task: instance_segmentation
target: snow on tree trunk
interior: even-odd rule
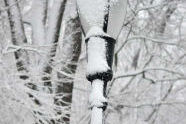
[[[46,43],[46,37],[45,33],[46,33],[45,27],[46,19],[47,1],[45,0],[34,0],[32,4],[32,11],[31,9],[32,14],[31,18],[32,32],[32,41],[33,45],[40,46],[45,45]],[[33,71],[38,73],[41,72],[40,66],[44,66],[43,65],[39,65],[39,64],[41,60],[42,56],[37,54],[34,54],[33,57],[34,57],[33,61],[32,65],[33,63],[32,68],[36,69],[35,68],[38,68],[38,70],[33,70]],[[34,66],[37,66],[34,68],[33,65]]]
[[[53,3],[52,7],[49,12],[48,26],[47,31],[47,43],[49,43],[49,44],[58,42],[59,35],[61,24],[63,17],[64,12],[67,0],[54,0]]]
[[[53,3],[53,5],[50,11],[49,12],[48,26],[46,34],[47,34],[46,39],[46,45],[47,43],[50,47],[46,49],[47,53],[46,55],[45,55],[41,65],[43,65],[42,68],[44,75],[43,79],[44,81],[44,85],[49,86],[51,86],[51,75],[52,69],[51,65],[53,61],[53,57],[56,55],[56,51],[57,45],[59,38],[60,34],[61,24],[63,17],[67,0],[54,0]],[[51,92],[51,89],[49,89],[49,92]]]
[[[27,45],[27,40],[26,38],[24,29],[23,24],[22,17],[20,11],[19,5],[17,0],[4,0],[6,6],[9,7],[10,7],[7,11],[9,19],[10,28],[11,32],[11,37],[13,45],[15,45],[21,47],[25,47],[23,46]],[[20,74],[20,79],[25,80],[29,78],[28,75],[29,70],[28,67],[30,63],[29,59],[29,55],[26,50],[25,50],[21,48],[20,49],[15,52],[14,51],[16,61],[17,69]],[[40,102],[29,92],[25,93],[28,94],[29,97],[36,105],[40,105]],[[31,83],[25,82],[28,87],[29,88],[33,89],[35,85],[34,85]],[[34,111],[34,114],[38,113]]]
[[[80,24],[78,16],[77,15],[74,17],[69,19],[67,22],[64,34],[61,51],[57,51],[62,55],[58,58],[60,58],[60,65],[61,71],[67,73],[65,74],[73,75],[71,76],[63,75],[62,73],[58,73],[58,80],[61,80],[57,82],[56,83],[56,93],[55,104],[59,106],[66,107],[68,107],[68,111],[71,111],[72,96],[72,92],[73,88],[74,78],[73,78],[76,71],[77,64],[81,50],[81,44],[82,38],[80,28]],[[69,112],[64,112],[63,110],[59,110],[57,111],[61,112],[61,122],[66,122],[64,123],[69,124],[70,122],[70,116]]]
[[[44,45],[46,43],[45,32],[46,15],[47,3],[47,1],[45,0],[34,0],[32,4],[32,21],[31,19],[32,27],[32,32],[33,38],[32,40],[34,45]]]
[[[32,30],[32,44],[33,46],[37,46],[39,49],[42,48],[41,51],[43,51],[43,52],[38,54],[37,52],[31,52],[29,53],[31,58],[30,63],[29,69],[31,74],[32,74],[32,78],[34,79],[33,83],[35,86],[35,88],[33,89],[38,89],[38,87],[36,87],[37,84],[41,82],[41,77],[40,77],[42,74],[43,60],[46,54],[47,53],[46,48],[40,46],[44,46],[46,43],[46,25],[47,7],[48,1],[46,0],[33,0],[31,11],[31,21],[30,19]],[[41,89],[40,87],[39,89]]]
[[[11,37],[13,45],[16,45],[21,47],[25,45],[26,45],[27,41],[24,30],[22,19],[19,6],[17,0],[4,0],[5,4],[7,7],[11,6],[7,11],[9,19],[9,21],[11,32]],[[19,77],[22,79],[26,79],[29,77],[25,74],[28,72],[27,66],[28,68],[29,60],[28,55],[26,51],[22,49],[19,49],[14,53],[15,55],[17,69],[20,73],[21,76]]]

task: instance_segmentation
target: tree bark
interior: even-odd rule
[[[27,41],[25,34],[20,11],[19,5],[17,0],[4,0],[6,8],[7,7],[9,7],[7,11],[9,20],[11,34],[11,38],[12,42],[13,45],[22,46],[26,45]],[[17,69],[20,74],[20,78],[25,80],[26,79],[28,78],[28,74],[27,76],[28,71],[27,66],[28,68],[29,60],[28,53],[23,49],[18,49],[14,54],[15,56]]]
[[[42,46],[46,44],[46,28],[47,12],[48,6],[47,8],[48,2],[47,0],[33,0],[31,12],[31,20],[32,34],[32,45],[37,46],[39,49],[42,48],[43,53],[39,53],[39,54],[35,52],[31,53],[30,54],[30,55],[33,59],[30,60],[30,71],[33,77],[37,82],[34,82],[35,84],[40,82],[37,81],[41,81],[43,62],[45,61],[43,61],[46,54],[46,48],[40,46]],[[36,89],[38,89],[36,85],[35,88]]]
[[[49,47],[50,48],[46,50],[48,54],[44,57],[42,65],[43,64],[44,66],[42,68],[44,75],[42,79],[44,81],[44,85],[47,86],[51,86],[51,78],[52,68],[51,66],[53,61],[53,57],[56,55],[56,51],[57,45],[59,38],[60,34],[61,24],[63,17],[67,0],[54,0],[52,8],[50,11],[49,15],[48,24],[46,44],[52,45]],[[49,88],[49,92],[52,92],[51,88],[50,90]]]
[[[46,41],[45,34],[45,30],[46,32],[45,27],[46,19],[47,1],[45,0],[34,0],[32,6],[32,22],[31,20],[32,28],[32,41],[34,45],[44,45]]]
[[[61,64],[62,65],[61,70],[62,71],[70,75],[74,75],[76,71],[77,64],[81,50],[81,44],[82,38],[80,28],[80,22],[78,16],[72,18],[67,22],[66,27],[67,27],[64,34],[63,45],[62,49]],[[57,82],[57,87],[56,92],[57,96],[55,100],[55,104],[61,106],[69,108],[66,110],[69,111],[71,110],[72,97],[73,83],[73,77],[69,77],[60,73],[58,73],[58,79],[61,81]],[[60,118],[59,122],[65,122],[65,124],[69,124],[70,122],[70,114],[66,112],[65,117]],[[64,96],[61,95],[63,94]]]

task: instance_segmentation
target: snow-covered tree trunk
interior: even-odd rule
[[[31,11],[27,14],[32,16],[28,18],[30,19],[28,20],[31,25],[32,31],[32,36],[31,40],[32,42],[32,46],[40,48],[36,50],[40,51],[38,50],[41,48],[43,49],[39,50],[43,52],[30,52],[29,54],[31,59],[30,62],[29,69],[33,79],[34,79],[31,85],[34,85],[32,86],[34,90],[38,90],[38,88],[39,87],[35,86],[41,82],[41,77],[40,77],[42,74],[43,61],[44,57],[45,56],[47,52],[45,47],[43,47],[46,43],[46,27],[47,13],[47,9],[48,1],[46,0],[33,0],[32,3]]]
[[[28,78],[27,72],[28,74],[28,70],[27,68],[29,63],[29,59],[28,54],[26,50],[24,50],[23,46],[25,46],[27,42],[27,41],[24,30],[22,18],[20,11],[19,5],[17,0],[4,0],[6,7],[8,7],[7,14],[8,12],[9,24],[10,24],[11,36],[12,44],[17,46],[21,47],[20,49],[16,50],[14,54],[15,54],[16,63],[17,69],[20,74],[20,78],[25,80],[26,79]]]
[[[69,19],[66,24],[64,34],[62,45],[62,52],[61,50],[62,55],[60,57],[60,63],[61,71],[67,74],[68,75],[65,75],[59,72],[57,76],[58,76],[58,80],[59,80],[56,85],[56,94],[55,104],[67,108],[67,112],[59,110],[61,113],[65,113],[61,118],[61,122],[65,122],[65,124],[69,124],[70,122],[70,115],[69,111],[71,111],[72,95],[73,86],[74,80],[73,76],[74,77],[76,70],[77,64],[81,50],[81,45],[82,37],[80,29],[80,22],[78,17],[76,14],[76,16]],[[67,76],[70,75],[72,76]]]
[[[56,54],[56,50],[60,34],[61,25],[61,21],[62,23],[64,13],[67,0],[54,0],[53,3],[51,10],[49,11],[48,18],[48,25],[46,35],[46,44],[50,46],[46,49],[47,54],[44,57],[44,58],[41,63],[42,67],[42,72],[43,70],[44,76],[42,78],[43,81],[45,86],[51,86],[51,77],[52,69],[51,64],[52,66],[53,59]],[[49,87],[49,92],[51,92],[51,90]]]
[[[45,32],[46,32],[45,27],[47,12],[46,14],[47,6],[47,1],[45,0],[33,0],[31,13],[32,17],[31,18],[32,30],[33,34],[32,32],[33,37],[32,35],[32,41],[34,45],[44,45],[46,43]]]
[[[17,69],[20,74],[20,79],[25,80],[26,80],[30,77],[28,75],[29,71],[29,67],[28,69],[30,63],[29,59],[29,55],[28,53],[24,48],[27,44],[27,40],[24,29],[23,25],[22,16],[21,16],[19,4],[17,0],[4,0],[6,6],[10,8],[7,11],[8,14],[10,27],[11,35],[12,44],[21,48],[17,50],[14,53],[15,56]],[[33,101],[36,105],[40,105],[40,102],[31,94],[27,92],[28,95]],[[34,85],[31,83],[26,82],[27,86],[30,88],[34,89]],[[35,110],[34,113],[36,113]]]
[[[46,0],[33,0],[31,12],[31,18],[32,34],[32,44],[36,46],[40,47],[46,44],[46,28],[45,23],[46,25],[47,9],[48,1]],[[36,54],[32,55],[34,56],[33,63],[32,67],[37,66],[34,68],[38,68],[38,70],[34,70],[32,71],[37,71],[38,74],[40,74],[42,69],[41,70],[40,66],[43,66],[41,62],[42,59],[41,58],[45,55],[41,55]]]

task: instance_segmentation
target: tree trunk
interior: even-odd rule
[[[53,61],[53,57],[56,55],[56,51],[57,45],[59,38],[60,34],[61,24],[63,17],[67,0],[54,0],[52,8],[49,13],[48,25],[47,34],[47,44],[52,45],[49,47],[50,48],[46,50],[48,54],[44,57],[42,65],[45,65],[42,68],[44,75],[42,79],[44,81],[44,85],[47,86],[51,86],[51,78],[52,68],[51,66]],[[49,87],[49,92],[53,92],[52,91]]]
[[[177,4],[171,5],[173,4],[170,4],[162,15],[160,23],[157,27],[157,30],[158,34],[163,35],[165,31],[167,23],[170,19],[171,16],[177,8]],[[156,106],[145,120],[146,122],[150,122],[153,117],[156,113],[157,111],[158,113],[160,106],[161,108],[161,104],[157,106]],[[172,85],[170,86],[169,87],[170,91],[169,89],[166,94],[161,98],[160,99],[160,101],[165,101],[168,96],[170,93],[172,89]],[[161,88],[160,88],[161,86],[158,86],[158,89],[161,90]],[[171,3],[173,0],[170,0]],[[151,123],[154,121],[153,119]],[[158,84],[161,85],[163,84]],[[158,96],[160,97],[162,96]]]
[[[13,45],[22,46],[26,45],[27,41],[25,34],[20,11],[19,5],[17,0],[4,0],[5,4],[6,7],[10,7],[9,8],[7,11],[9,19],[10,28],[11,32],[11,37],[12,43]],[[14,53],[15,55],[17,69],[20,74],[20,78],[25,80],[26,79],[28,78],[28,74],[27,76],[28,71],[27,66],[28,68],[29,60],[28,53],[23,49],[19,49]]]
[[[46,29],[45,24],[46,24],[47,8],[47,0],[33,0],[31,14],[32,12],[31,16],[32,14],[31,19],[32,17],[31,21],[32,31],[32,44],[40,47],[41,46],[46,44],[46,37],[45,32],[46,34]],[[39,56],[38,54],[34,54],[33,57],[34,57],[33,61],[35,62],[32,63],[34,67],[35,65],[37,69],[39,65],[40,67],[41,65],[40,66],[40,61],[42,57],[43,56],[45,55]],[[39,69],[38,71],[40,71]]]
[[[55,104],[60,106],[67,107],[67,111],[69,112],[71,109],[72,98],[73,82],[74,79],[73,78],[76,70],[77,64],[81,50],[81,44],[82,38],[80,28],[80,22],[78,17],[76,14],[76,17],[69,19],[66,25],[66,29],[64,35],[62,51],[61,62],[62,68],[61,66],[61,71],[65,72],[67,74],[72,75],[72,77],[70,76],[64,75],[60,73],[58,73],[58,79],[60,80],[57,84],[56,94],[57,94],[55,101]],[[70,122],[70,114],[68,113],[65,113],[65,117],[61,116],[63,117],[59,120],[57,121],[61,122],[65,122],[65,124],[69,124]],[[63,113],[63,111],[59,111],[59,113]]]

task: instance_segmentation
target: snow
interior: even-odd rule
[[[102,29],[96,26],[95,26],[91,27],[91,28],[86,35],[86,38],[88,38],[92,36],[99,35],[104,36],[108,36],[109,38],[109,35],[104,32],[103,31]]]
[[[106,44],[104,40],[105,39],[103,39],[96,37],[91,37],[89,41],[88,42],[88,59],[87,70],[87,74],[94,74],[98,72],[104,72],[108,70],[110,68],[107,63],[106,58],[106,54],[105,56],[106,50]]]
[[[85,29],[87,32],[87,28],[86,27],[88,23],[89,28],[93,26],[96,26],[103,27],[104,17],[105,13],[107,9],[108,4],[111,6],[116,5],[114,4],[119,4],[119,1],[117,0],[110,0],[110,2],[108,3],[108,0],[77,0],[78,7],[80,12],[80,16],[82,20],[81,20],[86,29]],[[85,26],[84,24],[85,22]]]
[[[110,6],[109,13],[108,30],[108,34],[112,37],[116,39],[118,36],[120,32],[123,25],[126,14],[127,6],[127,0],[110,0],[109,4],[108,1],[109,0],[77,0],[78,7],[80,18],[83,28],[86,34],[93,26],[97,26],[101,28],[103,27],[104,17],[107,9],[108,3]]]
[[[178,6],[178,8],[166,22],[165,31],[162,35],[156,34],[156,30],[162,27],[155,23],[164,18],[162,14],[156,18],[143,16],[148,11],[144,8],[150,8],[147,2],[144,6],[142,1],[129,1],[131,6],[127,17],[127,22],[134,18],[136,19],[124,28],[120,37],[118,44],[118,48],[124,44],[123,48],[118,55],[117,67],[114,68],[115,78],[124,76],[114,81],[109,86],[109,103],[107,108],[108,116],[105,117],[106,124],[145,124],[154,122],[159,124],[164,123],[172,124],[178,122],[181,124],[186,124],[185,113],[186,113],[185,104],[186,94],[184,77],[186,68],[185,64],[185,50],[186,46],[185,41],[186,26],[184,14],[186,3],[178,3],[184,5]],[[45,40],[45,45],[40,47],[39,42],[35,46],[23,45],[21,36],[25,32],[20,30],[20,24],[18,21],[20,18],[18,14],[14,14],[15,24],[19,25],[15,27],[18,31],[14,30],[16,34],[20,33],[19,37],[15,37],[20,40],[18,46],[12,45],[11,41],[10,30],[8,25],[7,16],[6,9],[10,10],[13,7],[14,12],[18,11],[12,6],[7,8],[2,4],[1,6],[4,11],[0,22],[0,35],[1,39],[0,44],[0,75],[0,124],[41,124],[40,119],[46,124],[50,123],[49,120],[61,118],[56,112],[58,111],[63,112],[61,116],[65,117],[67,112],[71,117],[70,124],[89,124],[90,112],[92,110],[92,124],[102,124],[102,119],[106,115],[102,115],[102,109],[100,107],[107,101],[103,94],[103,82],[99,80],[95,80],[92,84],[92,90],[90,90],[91,84],[85,79],[85,49],[82,49],[82,56],[78,64],[78,69],[75,73],[75,78],[70,74],[60,71],[61,67],[70,62],[73,53],[69,51],[73,45],[72,40],[74,41],[73,37],[75,30],[65,34],[69,27],[67,17],[73,11],[65,9],[66,13],[62,23],[66,22],[61,28],[61,33],[57,33],[62,37],[59,41],[57,53],[52,64],[53,70],[51,79],[53,92],[51,94],[39,89],[44,89],[43,83],[40,79],[44,76],[40,72],[42,65],[38,68],[33,63],[33,71],[29,71],[29,82],[34,82],[40,91],[32,90],[25,86],[27,82],[19,79],[19,74],[15,65],[15,59],[12,47],[18,48],[22,48],[30,51],[32,48],[36,52],[46,55],[43,49],[50,48],[51,42]],[[122,4],[117,4],[126,0],[110,0],[111,9],[109,19],[108,34],[105,34],[99,26],[97,27],[90,25],[91,30],[88,31],[86,38],[90,37],[89,50],[92,54],[94,61],[91,61],[93,65],[90,68],[89,72],[94,73],[98,70],[102,71],[107,69],[107,65],[105,57],[105,47],[106,43],[101,39],[93,37],[93,35],[107,35],[114,37],[123,21],[124,14]],[[42,40],[42,33],[52,32],[46,36],[52,40],[55,27],[49,26],[56,26],[52,22],[56,23],[58,14],[52,14],[59,11],[55,1],[61,0],[50,0],[49,8],[53,11],[48,11],[50,17],[45,26],[45,32],[38,32],[42,26],[40,24],[38,28],[35,23],[41,19],[40,14],[34,15],[37,10],[41,12],[42,6],[32,6],[32,9],[38,9],[31,12],[38,20],[23,21],[32,23],[35,26],[26,25],[26,30],[30,27],[30,32],[37,33],[37,42]],[[73,92],[72,108],[70,112],[68,106],[59,106],[54,103],[54,98],[59,98],[59,94],[54,92],[57,85],[55,82],[66,82],[67,80],[55,78],[58,72],[66,75],[72,77],[74,83]],[[169,6],[160,0],[156,0],[150,7],[160,5],[160,7],[151,9],[152,13],[156,17],[159,13],[165,13],[165,9]],[[166,44],[158,44],[148,37],[142,38],[134,38],[137,36],[149,36],[156,40],[165,40],[176,43],[174,47]],[[41,102],[42,106],[37,106],[27,94],[31,94]],[[144,11],[135,16],[132,11],[138,11],[140,6]],[[139,47],[141,51],[140,57],[136,60],[135,57]],[[32,40],[36,36],[29,33],[26,38]],[[135,60],[138,62],[138,67],[134,68],[131,63]],[[92,109],[88,109],[88,96],[90,91],[91,93],[89,99]],[[151,114],[153,115],[150,121],[143,121]],[[84,8],[88,3],[92,3],[92,0],[85,1]],[[60,93],[60,99],[67,94]],[[152,113],[158,106],[158,113]],[[162,102],[162,98],[167,94],[167,98]],[[157,82],[154,84],[151,83],[151,79]],[[36,114],[35,111],[42,113],[42,115]],[[96,64],[103,64],[105,68]],[[173,88],[169,90],[170,85],[173,85]],[[139,5],[136,10],[134,5]],[[35,56],[30,58],[35,61]],[[160,10],[163,4],[164,10]],[[52,24],[48,25],[50,19]],[[101,52],[103,55],[96,55]],[[20,2],[21,6],[25,2]],[[145,75],[141,75],[144,70]],[[81,46],[85,47],[84,42]],[[75,65],[74,61],[70,64]],[[91,5],[86,8],[92,8]],[[30,13],[27,17],[31,17]],[[144,25],[140,25],[142,21]],[[180,76],[176,74],[180,74],[184,74]],[[55,67],[57,63],[59,66]],[[34,2],[40,2],[36,0]],[[70,26],[74,25],[70,23]],[[162,70],[160,72],[160,66]],[[57,10],[55,11],[52,7]],[[41,56],[39,59],[42,60]]]
[[[59,14],[58,11],[60,11],[60,7],[63,1],[64,0],[54,0],[53,3],[54,4],[50,3],[53,5],[50,9],[49,12],[48,23],[47,34],[46,38],[47,36],[47,41],[44,43],[48,42],[46,43],[51,44],[54,39],[56,35],[55,32],[57,27],[56,26],[56,22],[57,24]]]
[[[89,38],[88,45],[88,57],[87,72],[88,76],[90,73],[90,75],[95,74],[99,72],[105,72],[110,68],[107,63],[106,56],[106,44],[105,40],[99,37],[95,37],[95,35],[108,36],[108,35],[104,33],[102,29],[98,27],[92,27],[87,34],[86,38]],[[102,112],[103,110],[99,107],[103,107],[104,103],[108,101],[106,99],[103,95],[103,88],[104,82],[101,80],[97,80],[99,79],[92,81],[92,90],[89,97],[89,102],[91,106],[92,110],[91,117],[91,124],[102,124]]]
[[[127,0],[111,0],[111,4],[110,2],[111,5],[109,15],[108,30],[108,34],[115,39],[117,39],[118,36],[120,32],[122,27],[123,27],[124,22],[127,10]]]
[[[15,35],[11,37],[15,37],[16,41],[17,42],[13,44],[20,45],[24,45],[25,35],[25,33],[23,27],[22,20],[20,12],[20,9],[16,6],[11,6],[10,10],[11,14],[11,20],[13,21],[14,25],[12,27],[12,31],[15,32],[11,35]],[[8,6],[13,5],[15,4],[15,0],[9,0],[7,1],[8,5]]]
[[[90,27],[95,26],[103,27],[104,18],[105,10],[107,6],[107,0],[77,0],[78,7],[79,9],[81,22],[86,33],[90,28]]]
[[[36,44],[39,45],[44,45],[46,40],[45,37],[45,26],[43,21],[45,13],[45,5],[46,3],[42,1],[36,0],[34,0],[32,6],[32,15],[31,19],[32,18],[31,22],[33,31],[34,32],[33,35],[33,42],[36,46]]]
[[[95,108],[92,109],[91,118],[91,124],[102,124],[103,120],[102,118],[103,118],[102,112],[104,111],[100,108],[93,107]]]
[[[45,17],[45,10],[46,2],[38,0],[33,0],[31,12],[31,19],[30,23],[31,21],[32,32],[33,30],[32,35],[32,40],[31,40],[33,45],[40,46],[45,45],[46,43],[46,39],[44,19]],[[40,62],[42,62],[41,56],[36,53],[32,53],[32,58],[34,58],[30,60],[31,62],[31,66],[30,64],[29,69],[31,72],[35,72],[36,75],[39,75],[41,73],[42,69],[42,67],[40,67],[44,64]],[[44,51],[44,49],[41,50]]]
[[[89,31],[90,32],[86,35],[88,36],[91,38],[89,39],[88,44],[88,59],[87,70],[87,74],[94,74],[98,72],[104,72],[108,70],[109,68],[110,70],[110,68],[107,63],[106,58],[106,44],[104,40],[105,39],[98,38],[100,37],[91,37],[90,36],[97,35],[95,34],[100,35],[98,34],[102,35],[104,34],[102,30],[102,29],[94,27]],[[93,32],[95,33],[92,33]]]
[[[94,82],[93,80],[92,86],[92,90],[90,94],[89,101],[89,102],[92,108],[93,107],[101,107],[104,105],[102,104],[108,101],[106,99],[103,95],[103,86],[104,82],[100,80],[95,80]]]
[[[95,80],[94,82],[93,80],[92,86],[92,90],[90,95],[89,100],[90,103],[93,108],[92,107],[91,120],[91,124],[102,124],[103,117],[102,116],[103,109],[102,108],[98,108],[98,107],[102,107],[104,102],[107,102],[106,98],[103,95],[103,86],[104,82],[100,80]]]

